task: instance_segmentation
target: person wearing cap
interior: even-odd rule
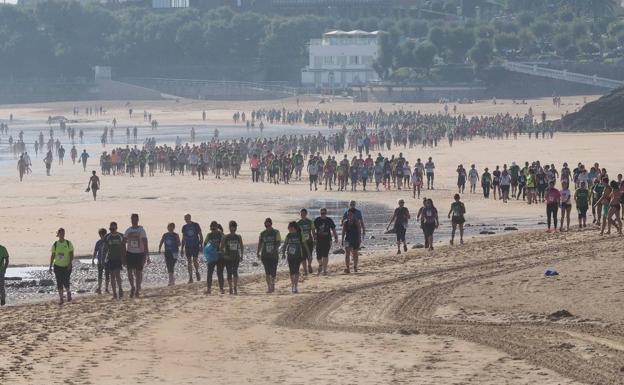
[[[356,201],[352,200],[349,204],[349,209],[346,210],[343,215],[341,226],[348,219],[348,215],[350,210],[353,209],[355,217],[358,222],[361,229],[362,234],[362,238],[365,234],[365,226],[364,224],[362,212],[358,209],[356,207]]]
[[[396,235],[398,249],[397,254],[401,254],[401,243],[403,243],[403,248],[405,252],[407,252],[406,237],[406,232],[409,220],[411,217],[408,209],[404,206],[405,202],[402,198],[398,202],[399,207],[396,208],[388,224],[387,231],[394,222],[394,231]]]
[[[63,228],[59,228],[56,235],[59,239],[52,244],[49,269],[50,275],[53,271],[57,282],[57,286],[59,297],[59,304],[64,304],[64,289],[67,293],[67,301],[71,302],[72,298],[70,288],[70,278],[72,270],[72,266],[74,255],[74,249],[72,243],[65,239],[65,231]]]
[[[279,249],[281,242],[281,236],[279,231],[273,228],[271,218],[266,218],[264,224],[265,230],[260,233],[257,251],[257,256],[261,261],[264,267],[265,271],[267,286],[267,293],[273,293],[275,289],[275,285],[278,262],[279,262]]]

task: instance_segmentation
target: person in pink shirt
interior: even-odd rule
[[[260,161],[258,158],[257,154],[253,154],[252,159],[250,161],[250,166],[252,173],[252,182],[259,182],[259,173]]]
[[[547,220],[548,232],[552,231],[551,230],[551,217],[552,219],[552,223],[554,227],[554,231],[557,232],[557,214],[561,198],[561,194],[558,189],[555,188],[555,182],[551,181],[549,184],[549,188],[545,191]]]

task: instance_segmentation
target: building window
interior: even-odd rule
[[[314,56],[313,59],[313,64],[314,68],[320,68],[322,65],[323,61],[323,57],[321,56]]]
[[[324,56],[323,64],[326,65],[333,65],[334,63],[334,57],[332,56]]]
[[[345,56],[338,56],[337,59],[338,59],[338,63],[336,64],[343,66],[347,64],[347,57]]]
[[[360,64],[359,56],[350,56],[349,59],[349,64],[352,65],[356,65]]]

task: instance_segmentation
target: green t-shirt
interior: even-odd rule
[[[54,265],[61,267],[68,267],[70,264],[70,255],[74,250],[72,243],[67,240],[62,241],[57,241],[52,245],[51,252],[54,253]]]
[[[262,245],[261,256],[271,256],[277,258],[278,256],[278,248],[281,241],[281,236],[279,231],[275,229],[268,229],[261,232],[259,239],[259,241]]]
[[[9,258],[9,255],[7,249],[3,246],[0,245],[0,272],[4,273],[5,269],[4,267],[6,262],[4,261]]]
[[[576,206],[579,207],[587,208],[589,205],[589,191],[585,188],[580,188],[575,191],[575,196]]]
[[[597,202],[602,196],[604,192],[605,188],[606,187],[602,184],[600,183],[593,186],[593,198],[594,202]]]
[[[463,203],[464,202],[453,202],[451,205],[452,212],[452,216],[456,218],[464,217],[463,216],[465,211],[465,207]]]
[[[285,242],[286,254],[290,257],[296,257],[300,258],[302,255],[302,240],[299,235],[300,234],[294,233],[289,233],[286,235]]]
[[[242,239],[240,235],[236,234],[228,234],[223,237],[224,250],[225,250],[224,254],[224,258],[231,261],[237,259],[241,257],[241,253]]]
[[[519,166],[515,165],[517,166],[511,166],[510,169],[510,173],[512,178],[518,178],[520,169]]]
[[[111,260],[115,260],[117,261],[122,259],[123,246],[124,238],[123,234],[119,233],[114,234],[110,233],[105,236],[104,240],[105,258],[106,261]]]
[[[298,221],[297,223],[301,229],[303,241],[306,241],[310,239],[311,230],[313,226],[313,221],[308,218],[306,218]]]

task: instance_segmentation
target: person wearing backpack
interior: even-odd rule
[[[59,304],[64,304],[64,289],[67,293],[67,301],[71,303],[72,299],[70,288],[70,280],[74,255],[74,249],[72,243],[65,239],[65,231],[63,228],[59,228],[56,235],[59,239],[52,244],[49,271],[51,274],[54,270],[59,296]]]

